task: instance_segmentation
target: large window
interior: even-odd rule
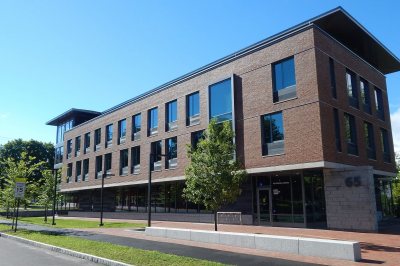
[[[200,103],[199,92],[196,92],[191,94],[186,97],[186,105],[187,121],[187,126],[199,124],[200,122]]]
[[[81,143],[81,137],[79,136],[75,138],[75,155],[76,157],[80,155]]]
[[[120,151],[120,175],[127,175],[128,173],[128,149],[125,149]]]
[[[340,152],[342,151],[341,144],[341,139],[340,126],[340,122],[339,118],[338,111],[335,107],[333,110],[334,114],[334,118],[335,132],[335,139],[336,149],[339,153]]]
[[[113,133],[113,124],[110,124],[106,126],[106,148],[111,146],[112,145]]]
[[[173,137],[173,138],[166,139],[166,153],[167,157],[166,162],[166,169],[175,168],[176,168],[177,164],[177,137]]]
[[[87,132],[84,136],[84,152],[85,154],[89,152],[90,152],[90,131],[88,134]]]
[[[336,81],[335,69],[334,60],[331,58],[329,58],[329,63],[330,77],[330,81],[332,97],[336,99],[337,98]]]
[[[112,174],[112,155],[113,154],[110,153],[106,154],[104,158],[105,162],[104,165],[105,163],[105,174]]]
[[[382,91],[378,88],[375,87],[375,96],[376,112],[379,119],[384,120],[385,120],[384,109],[383,104],[383,100]]]
[[[347,90],[349,102],[350,106],[351,106],[358,109],[359,108],[358,93],[356,79],[356,75],[352,72],[349,70],[346,71],[346,76]]]
[[[102,156],[96,156],[96,166],[95,164],[96,170],[95,168],[96,173],[95,177],[96,179],[98,178],[102,178],[103,170],[103,164],[102,160],[103,160]]]
[[[230,78],[212,85],[209,88],[209,101],[210,119],[215,119],[219,122],[228,120],[232,120],[232,95],[231,80]]]
[[[284,153],[284,130],[283,123],[282,112],[277,112],[279,113],[268,114],[261,117],[262,129],[262,155],[271,155],[280,154]]]
[[[135,115],[132,118],[132,139],[133,141],[140,140],[141,124],[141,115],[140,113]]]
[[[73,171],[72,167],[72,163],[69,163],[67,166],[67,178],[66,183],[70,183],[71,181]]]
[[[177,100],[173,100],[175,101],[168,102],[166,105],[166,131],[170,131],[176,129],[177,127]]]
[[[199,142],[203,137],[204,130],[199,130],[201,131],[192,132],[191,135],[191,143],[192,147],[196,148],[198,143],[199,143]]]
[[[69,120],[57,126],[57,133],[56,144],[60,143],[64,141],[64,133],[72,128],[73,126],[74,121],[73,120]]]
[[[137,147],[132,147],[131,152],[131,172],[132,174],[136,174],[140,173],[140,146],[135,146]]]
[[[126,139],[126,119],[125,119],[118,121],[118,143],[120,144],[124,144]]]
[[[151,166],[151,170],[154,171],[161,170],[161,166],[162,148],[162,144],[161,139],[160,141],[152,142],[151,145],[151,152],[153,155],[153,163]]]
[[[75,176],[75,182],[80,182],[81,180],[82,163],[81,161],[77,161],[76,163]]]
[[[158,133],[158,107],[151,109],[148,112],[148,135],[150,136],[154,135]]]
[[[71,158],[72,148],[72,139],[71,139],[67,141],[67,159],[70,159]]]
[[[376,159],[375,143],[374,138],[374,133],[372,124],[367,122],[364,122],[364,134],[366,146],[367,156],[370,159]]]
[[[370,92],[368,82],[365,80],[360,78],[360,88],[361,98],[362,102],[363,110],[368,113],[371,114],[371,107]]]
[[[390,150],[389,143],[388,131],[384,129],[381,128],[380,132],[381,134],[381,143],[382,147],[383,157],[384,162],[390,163],[391,161],[391,154]]]
[[[350,154],[354,155],[358,155],[358,151],[357,138],[356,128],[355,117],[347,113],[344,114],[345,122],[345,134],[347,145],[347,153]]]
[[[95,151],[99,150],[101,147],[100,142],[101,144],[101,128],[97,129],[95,131],[95,148],[94,146]]]
[[[273,96],[274,102],[282,101],[288,99],[296,97],[296,83],[295,72],[294,57],[291,57],[278,62],[277,62],[272,65],[273,79]]]
[[[63,146],[61,146],[55,149],[55,164],[57,164],[62,163],[63,159]]]
[[[82,180],[85,181],[87,181],[89,176],[89,159],[85,159],[84,161],[83,159],[83,176]]]

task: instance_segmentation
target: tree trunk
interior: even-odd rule
[[[48,208],[46,204],[45,209],[45,213],[44,222],[47,223],[47,210]]]
[[[6,217],[8,220],[10,217],[10,203],[8,202],[7,204]]]
[[[215,231],[218,231],[217,228],[218,230],[217,225],[217,210],[214,210],[214,225],[215,229],[214,227]]]

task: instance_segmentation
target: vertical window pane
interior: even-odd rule
[[[378,118],[382,120],[385,120],[383,104],[383,100],[382,91],[380,89],[376,88],[375,89],[375,96],[376,110]]]
[[[120,120],[119,123],[119,138],[125,138],[126,136],[126,119],[122,119],[124,120]]]
[[[296,81],[295,74],[294,57],[289,58],[273,64],[272,67],[273,72],[273,76],[274,102],[280,101],[296,97],[296,87],[295,89]]]
[[[330,76],[331,89],[332,95],[335,98],[337,98],[336,85],[335,69],[334,62],[332,58],[329,58]]]
[[[355,117],[351,115],[346,113],[344,114],[345,122],[345,129],[348,153],[354,155],[358,155],[358,149],[356,131]]]
[[[113,125],[111,124],[107,126],[106,129],[106,139],[107,141],[111,141],[113,137]]]
[[[175,100],[168,103],[167,104],[167,123],[173,122],[177,120],[177,100]]]
[[[278,113],[263,115],[262,120],[262,141],[263,139],[262,148],[262,154],[267,155],[282,154],[284,151],[284,128],[283,123],[282,112]]]
[[[335,131],[335,135],[336,147],[337,151],[341,152],[342,151],[341,144],[341,138],[340,127],[340,123],[339,119],[338,110],[335,108],[333,109],[334,113],[334,119]]]
[[[219,122],[227,120],[232,120],[232,96],[231,79],[227,79],[221,82],[211,85],[209,89],[210,103],[210,118],[215,118]]]
[[[390,163],[391,161],[391,154],[389,144],[388,131],[384,129],[381,129],[381,142],[383,154],[383,158],[384,162]]]
[[[188,96],[187,97],[187,113],[188,117],[191,117],[199,114],[200,110],[199,105],[199,91]]]
[[[376,159],[375,147],[375,143],[374,138],[373,128],[372,124],[368,123],[369,122],[364,122],[364,134],[366,146],[367,153],[367,157],[370,159]]]

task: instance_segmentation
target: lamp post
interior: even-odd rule
[[[104,225],[103,222],[103,196],[104,182],[104,178],[114,176],[114,174],[107,174],[106,172],[102,174],[101,192],[100,194],[101,198],[101,204],[100,219],[100,223],[99,225],[100,227]]]
[[[150,151],[149,158],[149,170],[148,187],[148,227],[151,227],[151,191],[152,173],[152,169],[151,169],[154,162],[154,154],[151,152]],[[165,157],[167,156],[164,154],[160,154],[160,156]]]
[[[56,205],[57,189],[57,170],[55,169],[53,169],[54,181],[54,186],[53,203],[53,210],[52,225],[56,225],[55,220],[55,213]]]

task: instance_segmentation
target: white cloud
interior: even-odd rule
[[[394,145],[394,149],[396,153],[400,153],[400,106],[395,112],[391,114],[391,120],[393,137]]]

